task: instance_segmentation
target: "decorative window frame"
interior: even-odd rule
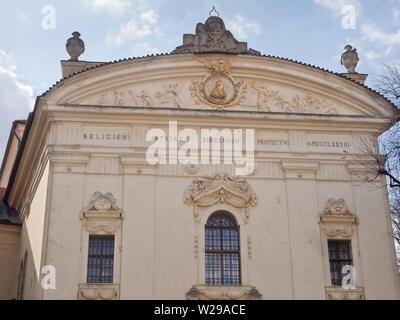
[[[344,199],[334,199],[330,198],[327,202],[324,212],[320,215],[318,223],[320,228],[325,287],[326,300],[360,300],[365,299],[360,256],[360,249],[358,231],[358,227],[359,221],[357,217],[351,213]],[[355,268],[356,282],[355,288],[347,288],[332,286],[331,281],[329,258],[328,240],[350,240],[351,244],[353,267]]]
[[[114,300],[119,299],[119,292],[121,273],[122,243],[122,228],[124,216],[123,211],[116,206],[116,201],[111,193],[103,194],[97,191],[92,198],[89,207],[83,210],[80,215],[81,225],[81,244],[80,249],[81,253],[80,262],[80,282],[78,285],[78,299],[87,299],[92,300],[96,299],[103,300]],[[114,259],[113,284],[87,284],[87,278],[89,239],[89,235],[114,235]]]
[[[237,177],[233,177],[218,174],[212,177],[206,177],[194,180],[190,186],[185,190],[183,198],[184,203],[188,205],[193,205],[195,226],[194,243],[194,257],[197,261],[197,285],[193,286],[186,295],[188,299],[225,299],[260,299],[261,296],[256,289],[248,285],[249,281],[249,269],[248,265],[250,244],[248,234],[248,223],[250,216],[249,208],[257,205],[257,198],[252,188],[248,182]],[[210,216],[219,211],[225,211],[231,213],[234,217],[239,227],[240,247],[241,278],[242,286],[205,286],[205,226]]]
[[[183,200],[188,206],[193,204],[194,210],[194,217],[197,222],[201,222],[204,210],[219,204],[225,204],[237,210],[240,214],[242,220],[247,224],[250,216],[249,213],[249,208],[257,205],[257,198],[250,184],[245,180],[243,180],[238,177],[231,177],[227,175],[222,175],[218,174],[212,177],[205,177],[202,179],[195,179],[192,183],[185,191]]]

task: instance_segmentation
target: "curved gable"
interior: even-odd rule
[[[120,61],[92,68],[63,80],[46,94],[48,103],[102,106],[151,107],[190,109],[214,109],[228,111],[255,111],[281,113],[319,114],[379,117],[385,117],[395,108],[390,102],[377,93],[353,81],[327,71],[284,59],[246,54],[242,55],[218,54],[209,53],[205,54],[175,54]],[[219,97],[215,90],[218,83],[221,87]]]

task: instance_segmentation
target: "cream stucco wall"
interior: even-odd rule
[[[46,228],[45,223],[47,200],[48,198],[49,176],[49,163],[47,163],[42,173],[29,209],[29,215],[23,224],[21,234],[21,243],[19,255],[19,262],[26,256],[25,279],[23,297],[25,299],[41,299],[43,290],[41,284],[41,270],[44,265],[43,262],[43,254],[47,245],[46,241],[45,232]],[[18,273],[20,270],[16,269]]]
[[[57,286],[63,290],[45,291],[45,298],[75,299],[80,276],[80,243],[81,223],[78,215],[90,200],[91,194],[96,191],[113,193],[126,215],[123,223],[122,246],[121,280],[115,279],[121,286],[121,299],[183,299],[186,292],[194,284],[205,284],[198,280],[198,260],[194,255],[193,241],[196,227],[192,210],[181,201],[182,192],[192,179],[185,177],[160,177],[129,175],[119,176],[80,175],[71,173],[67,175],[54,173],[52,204],[59,203],[52,208],[46,263],[55,265],[57,272]],[[252,258],[242,254],[242,260],[248,260],[248,284],[256,286],[265,299],[325,299],[325,283],[321,242],[318,217],[325,204],[326,197],[343,197],[360,219],[359,232],[361,245],[359,251],[363,273],[357,276],[357,284],[365,289],[366,299],[392,299],[397,297],[396,286],[396,273],[392,272],[393,265],[389,234],[385,214],[379,206],[374,208],[373,203],[381,203],[385,200],[381,190],[369,188],[367,192],[351,182],[331,182],[248,179],[260,199],[258,206],[252,211],[248,226],[242,226],[252,238]],[[234,212],[234,208],[226,205],[225,209]],[[382,269],[391,272],[382,276]],[[354,202],[354,195],[362,200]],[[367,207],[361,203],[372,201]]]
[[[362,173],[355,160],[358,155],[356,149],[360,137],[376,137],[386,126],[383,118],[390,107],[380,98],[366,93],[365,89],[347,80],[299,65],[258,57],[232,56],[232,77],[248,82],[253,88],[245,99],[252,105],[241,104],[229,109],[219,110],[193,100],[188,85],[193,79],[199,81],[210,72],[189,54],[137,61],[130,61],[95,69],[71,78],[44,97],[37,110],[23,158],[9,198],[10,204],[20,211],[24,220],[21,255],[29,249],[26,298],[49,299],[76,299],[86,284],[88,228],[83,213],[90,211],[91,200],[95,192],[112,193],[121,216],[117,223],[109,217],[105,225],[116,226],[114,287],[100,287],[100,294],[116,289],[120,299],[184,299],[187,291],[194,285],[204,285],[204,224],[210,214],[221,209],[231,212],[240,223],[242,285],[256,287],[265,299],[326,299],[330,285],[326,239],[319,220],[330,198],[345,200],[352,217],[357,218],[350,235],[357,276],[357,287],[367,299],[398,299],[400,295],[388,214],[387,194],[374,183],[361,182],[354,173]],[[145,153],[149,144],[145,139],[147,130],[155,127],[167,130],[169,120],[178,121],[179,128],[193,128],[199,132],[203,128],[251,128],[256,132],[255,173],[245,178],[257,197],[257,205],[249,206],[247,219],[243,209],[234,208],[225,201],[200,210],[199,216],[195,218],[193,205],[183,203],[183,194],[193,181],[217,174],[235,175],[233,166],[201,166],[194,172],[183,165],[148,165]],[[311,107],[299,114],[288,107],[282,112],[261,110],[258,90],[263,87],[261,83],[271,83],[287,99],[303,92],[313,96]],[[123,104],[116,97],[124,96],[123,92],[147,91],[153,98],[151,106]],[[57,273],[55,290],[40,290],[40,267],[44,265],[54,265]],[[180,104],[156,92],[173,81],[183,85]],[[335,113],[327,112],[321,105],[335,106]],[[24,188],[23,173],[28,173],[28,187]],[[284,142],[271,145],[264,143],[267,139]],[[324,141],[326,145],[317,145],[314,141]],[[270,101],[278,109],[277,101]]]

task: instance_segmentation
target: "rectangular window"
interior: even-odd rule
[[[87,279],[87,283],[113,283],[114,252],[114,235],[109,236],[107,235],[90,235],[89,238],[88,268]]]
[[[330,265],[331,281],[332,286],[342,286],[342,280],[343,276],[342,271],[343,267],[347,265],[353,265],[351,251],[351,240],[328,240],[329,260]]]

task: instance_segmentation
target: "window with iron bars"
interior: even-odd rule
[[[205,241],[206,285],[221,285],[232,286],[241,285],[240,254],[240,245],[239,228],[233,216],[225,211],[221,211],[214,214],[209,218],[205,227]]]
[[[89,238],[88,266],[87,279],[87,283],[113,283],[114,254],[114,235],[90,235]]]
[[[351,250],[351,240],[328,240],[329,260],[330,267],[331,281],[332,286],[342,286],[342,282],[343,276],[342,271],[344,266],[349,265],[353,265]]]

